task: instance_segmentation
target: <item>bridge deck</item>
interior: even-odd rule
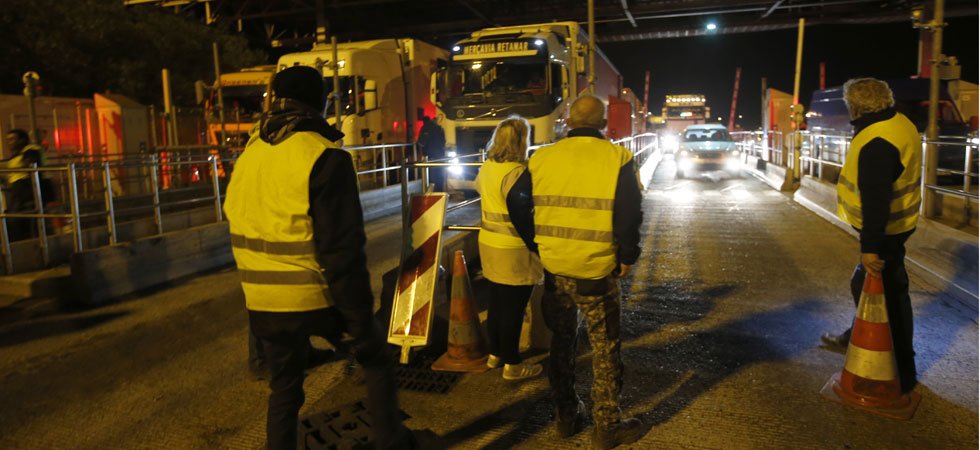
[[[674,180],[672,162],[664,161],[644,198],[643,257],[624,286],[624,408],[653,427],[636,448],[975,448],[977,444],[977,306],[910,267],[916,322],[915,340],[923,401],[911,423],[890,421],[826,401],[817,393],[832,373],[840,371],[844,356],[818,347],[821,332],[842,330],[854,316],[847,283],[859,250],[853,238],[754,178]],[[246,370],[246,317],[235,273],[226,269],[101,308],[86,311],[38,313],[29,319],[0,316],[0,369],[5,374],[0,385],[0,448],[258,448],[263,444],[266,386],[250,380]],[[460,377],[445,394],[402,391],[402,405],[411,428],[430,429],[443,444],[460,448],[564,448],[589,445],[587,432],[562,442],[551,424],[547,380],[543,377],[524,383],[504,382],[497,371]],[[364,392],[344,361],[319,367],[307,378],[307,402],[303,416],[331,410],[360,398]],[[397,220],[371,224],[369,252],[375,276],[391,268],[397,257]],[[592,367],[587,352],[579,360],[579,394],[587,400]]]

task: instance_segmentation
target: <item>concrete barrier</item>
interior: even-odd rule
[[[967,294],[975,300],[978,296],[978,236],[948,226],[933,220],[921,219],[916,230],[907,243],[907,260],[935,277],[948,288]],[[836,186],[810,177],[804,177],[798,190],[794,194],[794,200],[855,237],[859,234],[847,223],[836,216]]]
[[[74,253],[71,258],[71,294],[67,300],[87,305],[96,305],[105,303],[111,299],[152,287],[187,276],[233,264],[228,223],[217,223],[135,240],[131,242]]]
[[[760,158],[752,156],[747,156],[745,162],[745,170],[777,190],[792,190],[792,186],[787,181],[787,168],[774,164],[772,164]]]

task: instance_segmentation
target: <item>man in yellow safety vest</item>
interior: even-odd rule
[[[922,147],[921,138],[914,124],[905,116],[895,110],[892,92],[886,82],[872,78],[850,79],[844,86],[844,99],[854,126],[854,134],[837,185],[837,215],[860,232],[860,258],[850,282],[855,306],[859,301],[865,276],[882,277],[887,310],[899,376],[903,393],[912,390],[917,383],[913,346],[913,315],[909,293],[909,282],[904,263],[905,243],[914,231],[918,222],[921,199],[920,175],[922,170]],[[844,349],[848,346],[851,329],[839,335],[826,334],[821,337],[825,344],[835,349]]]
[[[295,450],[297,442],[297,413],[304,402],[303,377],[311,334],[335,340],[344,332],[353,337],[353,353],[364,369],[376,448],[388,449],[412,448],[414,440],[402,424],[393,377],[393,362],[383,332],[372,316],[374,303],[364,249],[366,240],[356,178],[350,155],[337,145],[344,135],[325,122],[321,115],[326,99],[322,75],[314,68],[294,66],[276,74],[271,84],[275,99],[269,111],[262,116],[241,157],[236,162],[224,206],[230,225],[232,249],[240,275],[251,329],[262,348],[270,374],[267,425],[268,448]]]
[[[12,157],[4,161],[0,167],[11,169],[28,168],[34,165],[41,167],[45,165],[45,152],[43,147],[31,142],[29,135],[24,129],[12,129],[5,136],[6,144],[12,151]],[[32,178],[34,172],[24,171],[22,172],[9,172],[5,174],[5,187],[9,193],[7,212],[30,212],[36,210],[34,186]],[[33,228],[33,219],[8,219],[9,241],[15,241],[30,238],[35,232]],[[50,180],[39,173],[39,186],[43,204],[45,200],[51,200]]]
[[[556,406],[558,431],[563,438],[573,435],[581,424],[584,408],[574,389],[574,369],[578,328],[577,311],[584,313],[593,353],[593,448],[607,449],[637,441],[645,433],[642,423],[636,418],[622,418],[619,404],[623,370],[620,352],[620,280],[640,256],[639,230],[642,220],[640,185],[634,160],[628,150],[605,139],[601,132],[606,125],[604,104],[596,97],[586,95],[578,98],[571,107],[568,124],[571,129],[566,138],[537,150],[529,161],[529,166],[508,194],[508,210],[515,228],[530,249],[538,251],[545,270],[545,296],[542,301],[543,317],[553,333],[548,374]]]

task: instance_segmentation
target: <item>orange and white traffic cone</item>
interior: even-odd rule
[[[909,420],[914,414],[921,399],[917,392],[902,393],[899,379],[881,277],[866,275],[847,351],[845,366],[840,374],[834,374],[820,392],[828,399],[850,405],[878,415],[901,420]]]
[[[488,356],[483,338],[479,328],[479,319],[474,306],[474,300],[464,257],[462,251],[455,251],[455,257],[453,275],[447,352],[431,365],[431,369],[437,371],[462,372],[484,372],[489,369],[486,363]]]

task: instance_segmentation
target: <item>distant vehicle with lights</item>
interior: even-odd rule
[[[554,142],[566,132],[564,119],[568,107],[579,95],[588,89],[588,38],[577,22],[555,22],[550,23],[509,26],[483,29],[456,43],[452,48],[448,69],[437,74],[432,81],[433,101],[439,108],[437,123],[444,128],[447,144],[447,156],[482,154],[497,124],[510,115],[517,114],[527,119],[531,127],[531,144],[538,145]],[[603,53],[596,48],[595,61],[595,95],[604,100],[618,97],[622,89],[622,77]],[[450,188],[472,190],[476,168],[454,166],[449,169],[447,184]]]
[[[661,116],[664,124],[661,133],[664,149],[668,153],[676,151],[681,140],[681,136],[689,125],[704,124],[710,116],[710,109],[707,105],[705,96],[698,94],[671,94],[666,96]]]
[[[207,120],[208,144],[219,145],[223,129],[225,137],[224,145],[243,146],[247,143],[249,132],[263,111],[271,79],[275,69],[275,65],[265,65],[242,69],[238,72],[221,73],[220,82],[224,107],[224,123],[221,122],[218,109],[218,93],[213,89],[204,103]]]
[[[689,126],[684,130],[675,159],[677,167],[677,178],[689,177],[697,173],[714,172],[724,172],[733,176],[740,176],[740,155],[732,138],[725,126],[718,124],[699,124]]]
[[[385,144],[398,144],[411,142],[418,134],[421,125],[420,116],[436,117],[436,107],[430,99],[430,77],[440,66],[444,67],[448,60],[448,51],[416,39],[400,38],[341,43],[337,45],[337,74],[339,78],[340,96],[333,96],[333,47],[329,44],[315,44],[311,51],[283,55],[278,61],[277,71],[296,65],[314,67],[323,74],[328,95],[328,100],[323,116],[345,134],[344,145],[349,147]],[[355,164],[359,170],[380,168],[384,152],[389,163],[399,161],[406,155],[399,149],[354,152]],[[340,101],[340,123],[338,127],[335,104]]]

